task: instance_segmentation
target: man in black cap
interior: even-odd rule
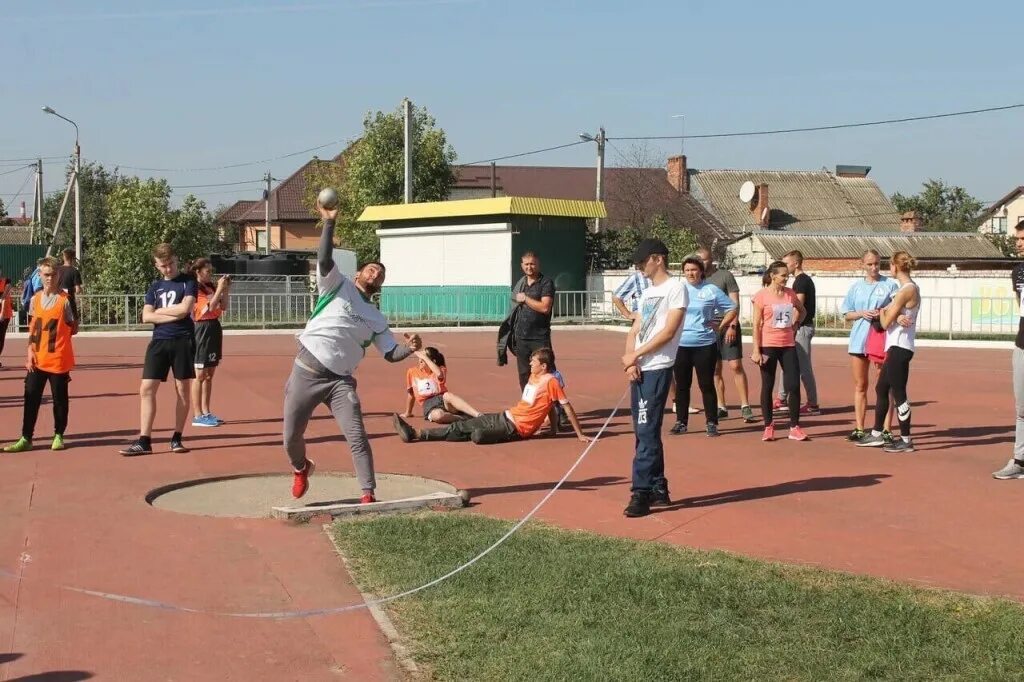
[[[636,266],[652,283],[641,295],[638,313],[628,334],[622,362],[626,375],[631,383],[631,404],[636,443],[632,474],[632,496],[623,513],[628,517],[647,516],[652,506],[666,506],[671,504],[667,481],[664,474],[664,456],[661,429],[688,298],[685,285],[668,273],[669,250],[661,240],[644,238],[638,245],[634,257]]]

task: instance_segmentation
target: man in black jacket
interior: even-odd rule
[[[541,348],[552,348],[550,323],[555,295],[555,282],[540,272],[540,260],[533,251],[527,251],[521,257],[521,267],[525,277],[521,287],[518,291],[514,288],[513,300],[519,307],[511,333],[513,337],[508,345],[516,353],[520,390],[524,389],[530,377],[530,357],[533,352]],[[550,371],[555,372],[555,367],[551,366]]]

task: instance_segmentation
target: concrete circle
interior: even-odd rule
[[[155,489],[146,495],[146,501],[155,508],[187,514],[216,517],[271,518],[271,507],[312,507],[343,503],[357,504],[362,493],[354,476],[350,474],[316,472],[310,479],[309,491],[299,501],[291,496],[292,474],[244,474],[179,482]],[[457,489],[446,482],[414,476],[394,474],[377,474],[375,497],[380,502],[411,498],[438,493],[457,494]]]

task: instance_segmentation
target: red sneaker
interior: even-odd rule
[[[364,493],[360,499],[360,504],[367,504],[374,503],[377,501],[373,494],[369,493]]]
[[[808,403],[804,405],[800,408],[800,414],[807,416],[814,416],[820,414],[820,407],[817,405],[812,405]]]
[[[783,402],[780,398],[776,396],[773,401],[773,411],[785,411],[787,408],[787,403]]]
[[[799,425],[795,425],[790,428],[788,438],[791,440],[800,441],[804,441],[808,440],[808,437],[803,431]]]
[[[313,472],[315,468],[315,463],[311,460],[307,460],[306,465],[302,471],[294,471],[292,494],[294,498],[301,498],[307,492],[309,485],[308,478]]]
[[[765,427],[762,438],[763,441],[770,441],[774,440],[774,425],[772,424]]]

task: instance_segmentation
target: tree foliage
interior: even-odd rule
[[[96,282],[98,290],[114,293],[137,293],[144,291],[156,275],[151,254],[153,247],[160,242],[170,242],[183,265],[189,261],[212,252],[217,247],[217,236],[212,217],[203,202],[191,195],[186,196],[180,209],[170,209],[171,191],[166,180],[122,178],[108,197],[109,220],[106,242],[92,250],[97,275]]]
[[[697,238],[691,230],[674,226],[661,216],[657,214],[649,224],[641,228],[629,227],[618,230],[607,230],[597,233],[588,232],[586,244],[588,266],[591,271],[610,269],[628,269],[633,267],[632,259],[637,245],[641,239],[650,237],[662,240],[670,250],[669,260],[673,263],[678,263],[691,254],[700,246]]]
[[[2,198],[0,198],[0,221],[8,217],[7,209]]]
[[[923,190],[916,195],[905,196],[897,192],[890,199],[899,212],[916,211],[923,221],[923,231],[970,232],[977,231],[979,217],[983,209],[983,205],[962,187],[946,184],[941,180],[930,179],[923,184]]]
[[[379,111],[365,116],[363,136],[345,152],[342,164],[323,162],[313,165],[306,176],[307,184],[306,203],[313,215],[318,215],[315,208],[316,194],[325,186],[335,186],[340,193],[339,216],[336,226],[336,236],[343,248],[354,250],[361,261],[379,258],[379,241],[375,234],[376,226],[356,222],[365,207],[372,205],[402,203],[404,194],[404,116],[400,108],[390,114]],[[452,165],[456,155],[444,132],[425,108],[413,108],[413,200],[417,202],[440,201],[447,198],[456,180]]]

